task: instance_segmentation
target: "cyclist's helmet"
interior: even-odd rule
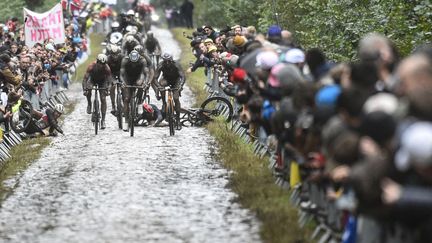
[[[133,62],[137,62],[139,60],[140,56],[140,55],[136,50],[132,50],[129,55],[128,54],[130,60]]]
[[[106,63],[108,58],[107,57],[105,54],[99,54],[97,57],[97,62],[104,64]]]
[[[173,61],[173,56],[172,55],[168,53],[163,53],[165,54],[161,54],[163,55],[161,56],[164,61]]]
[[[112,31],[118,31],[120,27],[120,26],[119,22],[116,21],[112,23],[111,26]]]
[[[146,103],[143,103],[143,112],[150,113],[151,115],[154,111],[153,107],[150,105]]]
[[[115,55],[119,54],[121,50],[120,47],[116,46],[117,45],[112,45],[111,48],[111,52],[114,56]]]
[[[143,53],[144,49],[142,45],[137,45],[134,47],[134,51],[135,50],[139,53]]]
[[[64,106],[61,104],[56,104],[54,108],[55,111],[61,114],[65,113],[64,112]]]
[[[149,31],[146,33],[148,37],[153,37],[153,35],[154,35],[152,31]]]
[[[131,9],[127,11],[127,15],[130,16],[134,16],[135,14],[134,10]]]
[[[126,38],[126,42],[129,43],[133,42],[135,38],[131,35],[128,35]]]

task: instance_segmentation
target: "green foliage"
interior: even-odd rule
[[[329,58],[338,61],[355,59],[358,43],[361,37],[370,32],[376,32],[384,34],[392,39],[402,54],[407,55],[418,45],[430,41],[432,34],[432,4],[431,0],[408,1],[404,0],[390,0],[386,1],[378,0],[276,0],[265,1],[261,0],[225,0],[219,1],[204,0],[195,2],[196,8],[196,19],[200,25],[204,22],[221,27],[227,24],[231,26],[235,24],[250,25],[255,25],[259,31],[265,33],[269,25],[276,23],[276,14],[280,25],[285,29],[292,31],[300,44],[305,48],[317,47],[323,49],[327,54]]]

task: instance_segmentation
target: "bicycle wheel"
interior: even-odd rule
[[[13,131],[17,133],[21,133],[25,131],[29,126],[32,121],[32,111],[33,109],[31,103],[28,101],[23,99],[19,108],[13,115],[10,121],[10,124]]]
[[[167,106],[167,114],[169,126],[170,136],[174,136],[175,135],[174,112],[174,105],[172,100],[169,100]]]
[[[201,106],[203,116],[204,115],[211,120],[218,117],[223,117],[225,122],[230,122],[233,116],[233,109],[232,105],[229,100],[225,98],[216,96],[215,97],[211,97],[205,100]]]
[[[122,100],[121,89],[118,85],[116,91],[117,91],[116,98],[116,104],[117,114],[117,118],[119,129],[123,129],[122,116],[122,108],[123,110]]]
[[[99,91],[95,90],[95,94],[93,106],[93,112],[92,116],[94,124],[95,131],[95,135],[99,134],[98,133],[99,125],[99,107],[98,92]]]
[[[135,97],[135,91],[133,91],[132,97],[130,101],[129,118],[129,126],[130,136],[133,137],[134,135],[134,131],[136,108],[136,101],[134,95]]]

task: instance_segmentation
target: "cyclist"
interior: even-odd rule
[[[121,33],[120,25],[119,22],[116,21],[111,24],[111,32],[108,33],[105,39],[106,42],[109,43],[116,44],[121,43],[121,40],[123,36]]]
[[[151,55],[155,55],[156,57],[156,66],[159,62],[159,57],[161,53],[161,47],[158,40],[154,37],[154,35],[152,31],[148,31],[147,33],[147,37],[144,43],[144,45],[148,54]]]
[[[121,79],[126,85],[139,86],[143,85],[148,77],[146,70],[148,71],[146,67],[146,62],[144,58],[142,58],[136,50],[132,50],[129,54],[122,59],[120,74]],[[132,89],[127,87],[124,91],[124,103],[123,112],[127,118],[129,114],[129,103],[131,99]],[[137,95],[139,98],[142,94],[142,89],[139,89]],[[125,126],[124,130],[127,131],[127,129]]]
[[[143,113],[140,115],[138,117],[136,122],[138,123],[139,121],[143,120],[143,122],[146,121],[148,126],[158,126],[163,119],[162,112],[158,108],[156,105],[152,104],[143,103],[142,105],[143,109]]]
[[[128,36],[124,38],[124,41],[122,45],[123,54],[125,55],[129,55],[129,54],[134,48],[136,46],[140,44],[138,40],[135,39],[132,35],[128,35]]]
[[[120,75],[121,63],[124,56],[123,56],[121,52],[120,47],[114,46],[113,46],[110,53],[108,54],[108,58],[107,63],[111,70],[113,80],[114,79],[118,79],[120,82]],[[115,95],[116,86],[112,84],[110,91],[110,97],[112,106],[112,110],[111,113],[117,117],[117,113],[115,103]]]
[[[134,37],[140,44],[143,42],[143,35],[142,33],[138,31],[137,27],[133,26],[131,26],[129,31],[125,34],[125,38],[126,37],[130,35]]]
[[[110,68],[107,63],[108,57],[104,54],[100,54],[97,56],[97,60],[90,64],[83,79],[83,83],[82,84],[84,92],[84,96],[86,96],[87,100],[87,113],[91,114],[92,110],[91,109],[91,100],[92,90],[91,90],[94,85],[98,85],[99,88],[106,88],[106,90],[100,90],[100,98],[102,118],[101,121],[101,129],[105,129],[105,118],[107,106],[106,101],[107,92],[110,85],[111,76],[111,72]]]
[[[30,123],[28,127],[24,131],[25,133],[30,135],[38,133],[45,135],[53,136],[57,136],[57,132],[64,134],[63,130],[59,126],[57,121],[60,116],[64,113],[64,106],[61,104],[57,104],[52,108],[48,107],[40,112],[35,110],[31,111],[35,122]]]
[[[162,61],[159,65],[155,73],[155,78],[153,81],[153,89],[155,90],[156,96],[158,100],[162,98],[163,104],[162,110],[165,110],[166,105],[165,94],[164,92],[159,92],[159,89],[163,87],[170,86],[174,88],[173,93],[173,97],[175,104],[176,115],[177,125],[177,129],[181,129],[180,118],[180,112],[181,106],[179,98],[180,97],[182,88],[185,82],[185,76],[182,68],[179,63],[173,60],[173,56],[167,52],[162,55]],[[159,81],[159,79],[162,74],[162,76]],[[161,94],[159,97],[159,93]]]

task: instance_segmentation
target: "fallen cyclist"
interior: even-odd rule
[[[61,104],[57,104],[52,108],[48,107],[42,110],[43,111],[32,110],[31,113],[32,118],[30,123],[24,131],[27,135],[34,136],[38,134],[48,136],[57,136],[59,133],[64,134],[63,130],[62,130],[58,124],[58,119],[64,112],[64,106]],[[11,110],[13,114],[11,120],[18,119],[19,115],[18,108],[21,104],[19,96],[15,102],[11,103]]]
[[[156,127],[161,125],[160,124],[163,119],[162,112],[156,105],[152,104],[142,103],[143,113],[139,115],[136,121],[137,124],[140,124],[146,126],[152,126]]]

